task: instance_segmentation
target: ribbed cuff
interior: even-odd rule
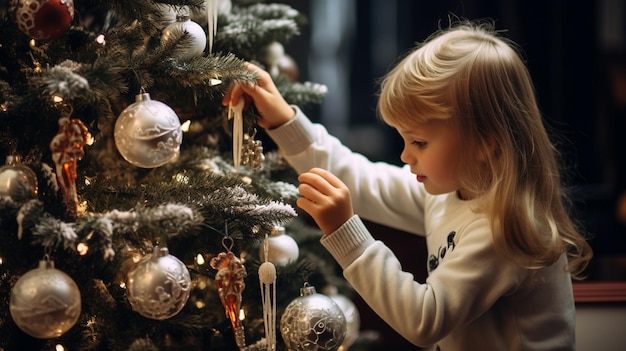
[[[375,241],[366,227],[358,215],[354,215],[334,232],[329,235],[325,236],[321,239],[321,243],[331,254],[339,264],[344,269],[352,262],[362,254],[365,249]]]

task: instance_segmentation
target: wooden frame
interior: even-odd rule
[[[626,302],[626,281],[590,281],[586,282],[577,282],[573,283],[574,299],[576,303],[607,302]]]

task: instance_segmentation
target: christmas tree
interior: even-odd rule
[[[254,61],[269,70],[287,101],[300,105],[319,103],[326,92],[324,85],[298,81],[297,68],[282,46],[298,34],[305,17],[288,5],[239,0],[130,1],[124,0],[0,0],[0,158],[7,161],[0,168],[0,350],[273,350],[266,311],[268,293],[277,306],[276,325],[285,307],[298,296],[305,281],[314,286],[347,288],[331,261],[318,247],[319,232],[299,215],[293,204],[298,195],[293,172],[274,150],[265,150],[254,123],[259,119],[254,107],[222,106],[222,96],[233,83],[254,82],[256,77],[242,68],[245,61]],[[274,272],[258,268],[267,264],[271,234],[280,235],[281,226],[296,239],[300,252],[288,252],[277,258]],[[284,338],[279,335],[277,349],[286,349]],[[267,290],[273,275],[277,276],[272,290]],[[336,344],[318,350],[336,349]]]

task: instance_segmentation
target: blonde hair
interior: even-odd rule
[[[396,126],[411,126],[435,119],[443,119],[457,127],[465,146],[459,158],[461,162],[457,168],[462,188],[483,200],[480,208],[490,219],[495,247],[499,253],[530,269],[536,269],[553,264],[565,252],[569,261],[568,268],[574,278],[580,278],[592,255],[590,247],[569,214],[557,158],[558,153],[549,139],[536,101],[534,88],[528,71],[514,43],[495,32],[492,23],[484,22],[459,21],[446,29],[439,30],[405,57],[383,78],[378,106],[378,113],[386,123]]]

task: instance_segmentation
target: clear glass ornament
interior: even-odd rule
[[[173,317],[181,311],[189,297],[191,285],[191,278],[186,265],[174,256],[169,254],[168,248],[155,246],[152,253],[145,256],[128,275],[127,284],[127,297],[134,311],[145,317],[157,320],[162,320]]]
[[[148,168],[153,168],[161,166],[176,159],[180,152],[180,146],[182,142],[182,132],[180,120],[174,110],[164,103],[151,99],[149,93],[136,94],[136,101],[125,109],[120,115],[115,123],[114,136],[117,149],[126,160],[137,167]]]
[[[77,321],[81,311],[81,295],[76,283],[65,273],[54,268],[53,260],[41,260],[37,268],[26,273],[17,281],[11,292],[10,303],[10,313],[17,326],[26,333],[36,338],[45,339],[57,338],[72,328]]]
[[[280,331],[287,348],[291,351],[337,351],[342,344],[346,335],[346,319],[340,307],[330,298],[322,294],[317,293],[314,287],[306,284],[300,291],[300,296],[288,304],[284,311],[280,321]]]
[[[19,155],[9,155],[6,159],[6,164],[0,168],[0,195],[11,197],[14,201],[20,202],[37,197],[38,185],[36,174],[28,167],[22,164]]]

